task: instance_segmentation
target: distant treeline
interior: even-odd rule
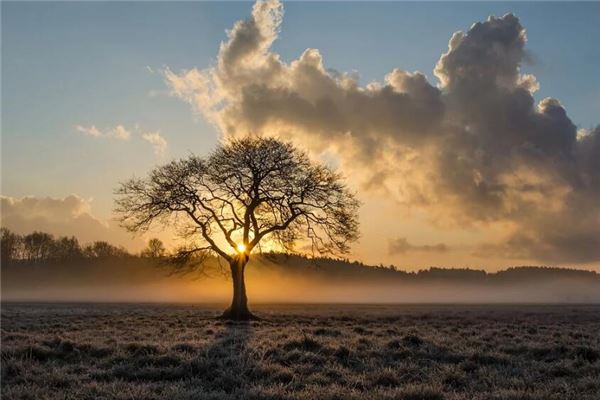
[[[85,259],[116,258],[142,257],[147,258],[159,258],[166,255],[165,247],[159,239],[151,239],[147,247],[140,254],[132,254],[123,247],[113,245],[105,241],[96,241],[88,244],[82,245],[76,237],[56,237],[44,232],[34,232],[24,235],[17,234],[6,228],[2,228],[0,239],[1,262],[3,266],[25,263],[34,263],[39,264],[51,262],[67,262]]]
[[[280,253],[266,253],[254,256],[251,262],[253,269],[285,272],[286,275],[312,275],[332,279],[340,278],[361,280],[402,281],[409,282],[413,281],[479,283],[491,280],[498,283],[505,283],[540,279],[581,278],[595,282],[600,281],[600,274],[588,270],[538,266],[524,266],[512,267],[496,272],[488,272],[482,269],[432,267],[413,272],[404,271],[394,265],[367,265],[359,261],[327,257],[310,258],[302,255],[292,255]],[[42,232],[35,232],[25,235],[18,235],[3,227],[0,236],[2,266],[37,265],[51,264],[69,266],[85,260],[92,261],[96,260],[105,267],[118,260],[134,262],[135,259],[149,259],[154,266],[160,264],[167,267],[169,254],[162,242],[156,238],[149,240],[147,247],[140,252],[135,254],[120,246],[116,246],[104,241],[96,241],[82,246],[76,237],[58,237]],[[210,258],[204,261],[208,269],[217,268],[219,264],[216,258]],[[112,260],[105,264],[102,259]],[[158,264],[157,260],[164,261]]]
[[[308,268],[314,269],[319,275],[331,278],[342,277],[360,280],[367,279],[379,279],[384,281],[395,280],[410,281],[445,282],[478,283],[492,281],[496,283],[507,283],[532,280],[570,278],[587,280],[600,283],[600,274],[594,271],[579,269],[545,266],[514,266],[495,272],[469,268],[430,267],[416,271],[405,271],[394,265],[387,265],[371,266],[358,261],[351,261],[347,259],[323,258],[308,259],[301,255],[267,254],[261,264],[269,265],[263,261],[269,261],[273,268],[277,269],[284,264],[287,273],[300,273]]]

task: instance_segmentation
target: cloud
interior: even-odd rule
[[[104,131],[99,130],[96,126],[92,125],[88,127],[79,125],[74,126],[77,131],[82,133],[85,135],[100,138],[106,138],[127,141],[132,137],[132,131],[128,130],[122,125],[117,125]],[[136,124],[133,131],[141,136],[142,139],[152,144],[153,148],[155,154],[160,156],[163,155],[167,147],[167,141],[161,136],[159,132],[140,132],[140,126]]]
[[[159,132],[148,132],[142,134],[142,138],[151,144],[152,144],[155,154],[160,156],[164,154],[167,146],[167,141],[161,136]]]
[[[114,128],[108,132],[108,136],[109,135],[118,139],[124,140],[128,140],[132,134],[121,125],[119,125]]]
[[[526,258],[545,261],[600,261],[600,247],[593,242],[600,229],[600,128],[579,132],[558,99],[546,98],[536,104],[533,94],[540,86],[535,77],[521,73],[521,66],[531,58],[526,49],[527,33],[517,17],[511,14],[476,23],[466,32],[454,33],[434,69],[438,84],[430,83],[422,73],[393,69],[383,81],[361,86],[356,75],[326,68],[319,49],[307,49],[296,59],[286,62],[270,48],[277,37],[283,17],[283,8],[280,2],[273,0],[256,2],[249,18],[235,24],[220,47],[216,65],[205,69],[190,69],[176,73],[167,68],[163,74],[172,94],[184,100],[216,126],[224,136],[255,134],[275,136],[295,141],[315,154],[335,154],[342,169],[365,190],[383,190],[403,205],[424,209],[435,223],[469,225],[483,229],[489,224],[500,223],[511,228],[503,242],[494,245],[507,258],[517,253]]]
[[[83,133],[84,135],[96,137],[101,137],[105,135],[97,129],[94,125],[87,127],[79,125],[76,125],[75,127],[77,131]]]
[[[129,140],[131,136],[131,132],[122,125],[118,125],[112,128],[110,128],[104,131],[101,131],[93,125],[88,127],[80,125],[76,125],[75,128],[78,132],[82,133],[85,135],[100,138],[112,138],[120,140]]]
[[[86,243],[98,240],[104,240],[116,245],[123,245],[129,248],[135,247],[139,248],[143,246],[143,240],[139,238],[133,238],[121,228],[109,221],[103,221],[92,215],[91,202],[73,194],[63,198],[41,197],[30,196],[19,198],[0,196],[1,211],[0,216],[1,225],[20,234],[27,234],[37,230],[60,236],[76,236],[82,243]]]
[[[388,250],[390,255],[400,254],[404,254],[410,252],[424,252],[443,253],[448,251],[448,247],[442,243],[431,245],[414,245],[408,242],[407,238],[401,237],[390,241],[388,245]]]

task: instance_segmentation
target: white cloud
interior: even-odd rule
[[[115,138],[122,140],[127,140],[131,137],[131,132],[126,129],[121,125],[118,125],[108,132],[108,135]]]
[[[155,154],[159,156],[163,155],[166,149],[167,145],[167,141],[161,136],[159,132],[147,132],[142,134],[142,138],[151,144],[152,144]]]
[[[164,155],[168,144],[166,140],[161,135],[159,132],[141,132],[141,128],[139,124],[136,123],[132,131],[120,124],[102,131],[98,129],[95,125],[88,126],[76,125],[75,127],[77,131],[87,136],[91,136],[97,138],[103,138],[127,141],[132,137],[134,133],[152,145],[154,153],[159,156]]]
[[[112,138],[120,140],[129,140],[131,136],[131,132],[122,125],[118,125],[114,127],[101,131],[94,124],[88,127],[80,125],[76,125],[75,127],[77,131],[85,135],[100,138]]]
[[[79,125],[76,125],[75,127],[77,131],[89,136],[98,137],[104,136],[104,134],[97,129],[94,125],[87,127]]]

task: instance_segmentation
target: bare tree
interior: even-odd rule
[[[51,259],[63,261],[70,261],[78,259],[82,257],[83,253],[80,245],[78,239],[73,236],[71,237],[60,237],[53,242],[52,249],[52,253],[50,257]]]
[[[233,284],[233,297],[231,305],[223,314],[223,318],[241,320],[254,318],[247,305],[244,271],[252,252],[266,245],[293,253],[300,244],[314,254],[339,254],[348,252],[348,244],[358,238],[357,214],[359,203],[343,183],[340,175],[327,167],[313,162],[306,155],[291,144],[270,138],[244,138],[227,141],[205,158],[194,156],[169,163],[152,170],[146,179],[133,179],[121,184],[117,191],[116,209],[122,225],[132,232],[145,231],[155,223],[175,224],[188,244],[177,252],[175,258],[181,266],[192,257],[203,258],[212,253],[229,262]]]
[[[23,242],[22,236],[16,234],[3,226],[0,230],[0,262],[2,266],[7,266],[17,260],[22,256]]]
[[[83,255],[87,258],[114,258],[125,257],[130,256],[126,249],[120,246],[118,247],[104,241],[96,241],[92,243],[87,245],[83,249]]]
[[[48,260],[52,252],[52,248],[54,243],[54,239],[52,235],[47,233],[36,231],[23,237],[23,246],[26,259],[31,262],[40,262]]]
[[[156,238],[150,239],[146,248],[141,251],[140,256],[146,258],[159,259],[163,258],[166,254],[166,249],[163,243],[160,239]]]

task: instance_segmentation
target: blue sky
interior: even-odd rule
[[[2,2],[2,194],[15,197],[27,195],[63,197],[74,192],[93,201],[94,213],[108,219],[112,205],[112,193],[118,182],[134,175],[141,175],[157,163],[192,152],[202,154],[213,148],[218,136],[215,129],[190,111],[190,106],[169,95],[160,70],[167,66],[176,72],[182,69],[203,68],[215,62],[220,43],[235,22],[248,16],[252,8],[252,2],[140,2],[128,3],[106,2],[16,3]],[[394,68],[425,72],[430,82],[437,83],[432,71],[453,32],[467,29],[475,22],[484,20],[490,15],[516,14],[527,30],[531,62],[523,71],[535,74],[542,88],[535,94],[536,100],[549,96],[558,98],[579,127],[590,128],[600,121],[600,45],[600,3],[489,3],[407,3],[403,2],[351,3],[342,2],[320,3],[286,2],[282,29],[273,49],[286,60],[296,59],[306,48],[319,48],[327,68],[343,71],[356,71],[363,83],[380,80]],[[94,126],[102,130],[121,124],[135,134],[126,142],[85,136],[77,132],[75,125]],[[159,132],[169,142],[164,156],[156,155],[137,132]]]

